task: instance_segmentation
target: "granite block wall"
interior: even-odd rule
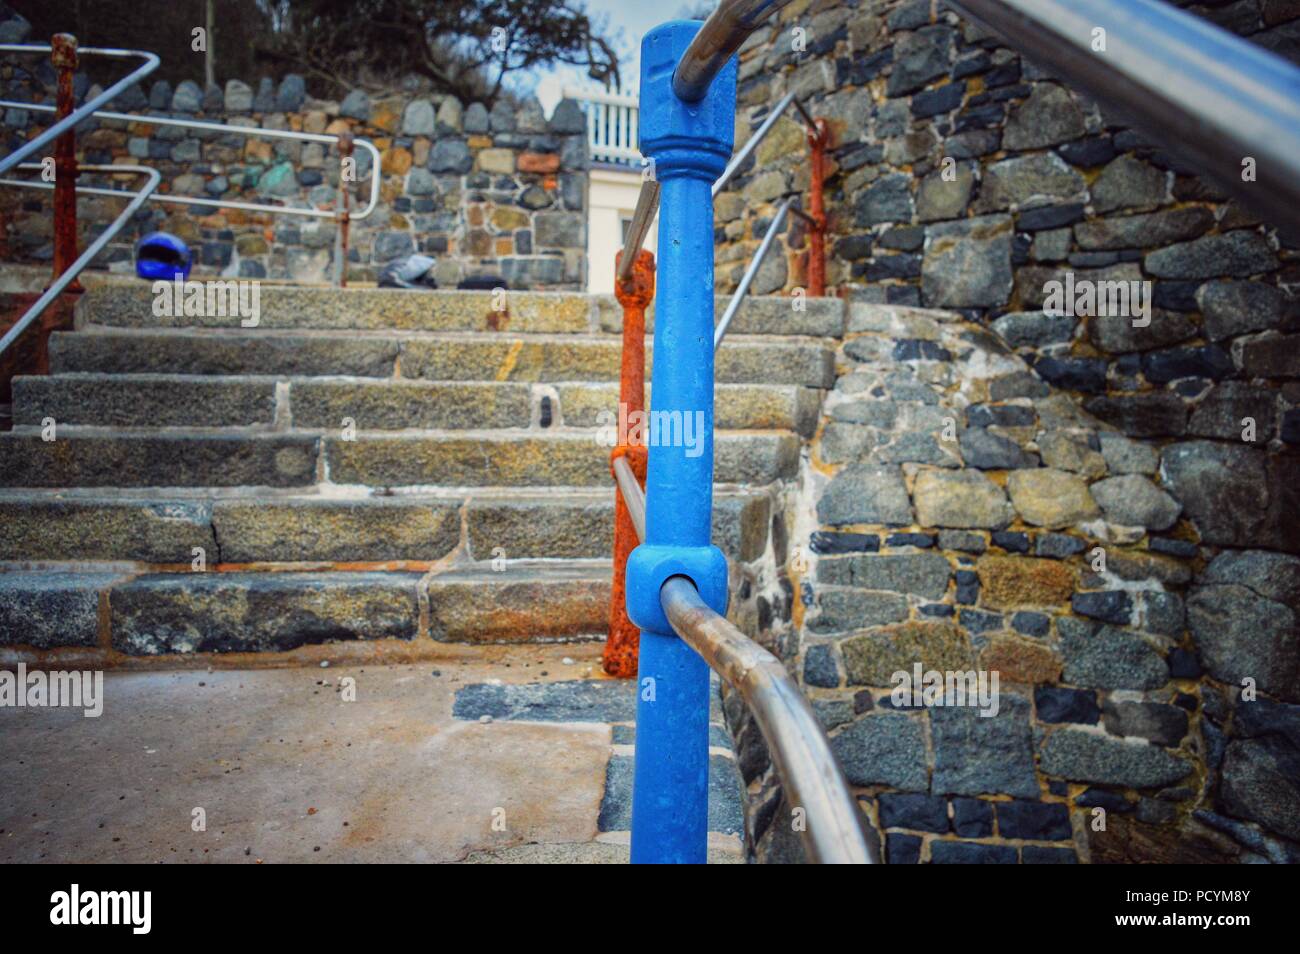
[[[347,271],[352,281],[374,281],[385,261],[419,252],[437,259],[435,274],[439,287],[454,287],[466,277],[497,276],[514,289],[582,289],[585,285],[587,166],[585,119],[575,102],[562,101],[548,121],[535,98],[514,107],[502,100],[492,107],[414,93],[375,100],[357,90],[338,101],[309,98],[301,77],[290,75],[277,84],[264,79],[255,88],[238,80],[205,90],[189,80],[174,87],[164,81],[126,92],[109,108],[140,115],[138,121],[88,121],[78,131],[78,158],[88,164],[142,163],[162,171],[161,192],[207,198],[333,209],[339,184],[339,162],[331,146],[150,125],[148,114],[236,125],[336,135],[344,130],[373,142],[381,154],[379,205],[368,218],[352,223]],[[152,202],[99,258],[95,266],[129,272],[134,241],[154,228],[172,231],[192,245],[197,275],[326,282],[333,276],[335,221]],[[10,262],[48,263],[52,253],[48,194],[7,188],[0,195]],[[8,100],[52,103],[54,75],[48,64],[34,64],[31,72],[7,62],[0,70],[0,83]],[[82,244],[118,214],[119,200],[86,196],[78,203]],[[4,113],[6,150],[46,127],[48,114],[11,108]],[[369,197],[373,171],[369,152],[358,149],[350,206],[357,211]],[[78,76],[78,99],[98,91]],[[86,175],[82,184],[108,184],[104,178]],[[130,187],[136,178],[118,175],[118,187]]]

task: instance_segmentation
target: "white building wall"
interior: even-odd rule
[[[593,293],[612,294],[614,290],[614,271],[616,255],[623,245],[626,223],[631,220],[638,198],[642,177],[640,171],[606,166],[593,165],[589,173],[588,254],[588,291]],[[657,240],[657,220],[651,226],[644,248],[654,252]]]

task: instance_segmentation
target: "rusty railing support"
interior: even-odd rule
[[[824,207],[824,192],[825,162],[829,133],[825,119],[816,119],[814,127],[807,132],[810,155],[809,215],[811,219],[809,230],[808,293],[810,297],[823,297],[826,293],[825,238],[827,225]]]
[[[616,260],[615,295],[623,310],[623,335],[618,414],[618,442],[611,454],[611,471],[618,458],[626,460],[638,482],[644,488],[647,466],[647,448],[644,442],[644,431],[639,428],[634,432],[642,436],[639,443],[630,443],[628,422],[633,413],[643,414],[645,409],[645,312],[654,295],[654,256],[649,250],[638,250],[628,278],[618,279],[619,261],[624,253],[620,251]],[[603,668],[607,674],[621,678],[635,678],[638,668],[639,629],[629,620],[626,609],[626,564],[629,555],[640,541],[623,493],[616,489],[616,504],[610,622],[607,640],[603,654]]]
[[[337,236],[335,254],[335,273],[337,286],[344,289],[347,284],[347,277],[350,223],[350,192],[347,186],[349,170],[355,170],[354,149],[354,138],[351,131],[344,131],[339,134],[338,142],[339,162],[340,167],[337,200]]]
[[[56,139],[54,158],[55,176],[54,203],[54,230],[52,280],[57,280],[77,258],[77,209],[76,182],[78,174],[75,151],[75,130],[70,128]],[[51,62],[57,74],[56,120],[61,120],[71,114],[75,107],[74,74],[78,66],[77,39],[72,34],[60,33],[54,35],[51,42]],[[75,278],[67,287],[67,292],[80,293],[84,289]]]

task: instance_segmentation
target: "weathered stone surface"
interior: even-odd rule
[[[625,680],[574,680],[557,682],[517,684],[492,682],[467,684],[456,692],[452,713],[455,718],[467,721],[477,721],[486,715],[495,721],[614,723],[634,723],[636,716],[636,694]]]
[[[1004,304],[1008,301],[1012,285],[1011,254],[1012,222],[1008,216],[994,215],[934,225],[928,229],[929,238],[922,266],[922,294],[926,304],[938,307],[983,307]]]
[[[142,501],[103,499],[57,499],[27,497],[0,500],[0,560],[137,560],[150,563],[190,563],[193,547],[201,547],[215,560],[216,548],[212,534],[210,505],[200,501]]]
[[[1280,324],[1286,305],[1286,296],[1275,286],[1255,281],[1211,282],[1202,285],[1197,289],[1196,301],[1203,315],[1206,334],[1213,341],[1276,327]]]
[[[1000,673],[1000,681],[1027,684],[1055,683],[1060,677],[1063,663],[1050,649],[1038,641],[1017,636],[993,636],[987,647],[979,654],[979,669]]]
[[[1155,437],[1180,436],[1185,433],[1188,413],[1186,406],[1176,393],[1165,392],[1117,396],[1098,396],[1087,401],[1085,407],[1088,412],[1122,431],[1129,437]]]
[[[1263,522],[1268,518],[1269,489],[1262,453],[1244,446],[1234,446],[1204,441],[1171,444],[1163,452],[1162,465],[1166,486],[1183,505],[1188,516],[1196,525],[1204,542],[1222,545],[1252,546],[1260,541]]]
[[[831,747],[844,771],[846,779],[853,785],[885,785],[906,791],[925,791],[928,786],[925,740],[921,724],[913,718],[902,714],[882,713],[868,715],[859,719],[830,739]]]
[[[1039,435],[1037,443],[1044,462],[1048,467],[1077,473],[1089,478],[1096,478],[1106,474],[1106,466],[1103,456],[1091,446],[1087,438],[1083,435],[1053,429]]]
[[[1151,475],[1156,472],[1159,461],[1159,450],[1141,442],[1132,440],[1120,434],[1109,431],[1101,431],[1098,435],[1102,453],[1109,472],[1116,475],[1133,473]]]
[[[1142,327],[1135,324],[1136,319],[1126,314],[1117,314],[1093,317],[1088,322],[1089,339],[1101,350],[1111,354],[1120,354],[1138,351],[1146,351],[1187,340],[1197,334],[1197,326],[1187,316],[1174,312],[1155,311],[1149,323]]]
[[[820,522],[827,525],[870,524],[907,525],[913,522],[912,508],[898,467],[884,467],[857,464],[844,467],[828,484],[817,506],[817,515]]]
[[[1188,624],[1205,668],[1216,678],[1231,685],[1240,686],[1243,679],[1252,679],[1261,690],[1289,699],[1300,698],[1300,625],[1294,607],[1271,599],[1237,583],[1196,586],[1187,601]]]
[[[1061,86],[1051,83],[1040,83],[1035,86],[1029,98],[1010,111],[1003,135],[1003,148],[1009,150],[1030,150],[1054,145],[1081,137],[1087,132],[1082,111],[1070,93]]]
[[[1050,468],[1015,471],[1008,476],[1007,486],[1013,505],[1026,522],[1051,529],[1060,529],[1097,517],[1100,513],[1084,479],[1076,475]]]
[[[117,578],[111,574],[93,573],[11,572],[0,574],[0,646],[27,646],[43,650],[77,646],[86,647],[95,646],[98,641],[98,612],[101,592],[106,591]]]
[[[1167,173],[1131,155],[1122,155],[1108,164],[1094,183],[1091,190],[1094,208],[1101,213],[1121,208],[1150,207],[1164,202],[1167,195]]]
[[[1276,396],[1245,381],[1224,381],[1212,388],[1200,401],[1189,420],[1188,431],[1191,435],[1266,445],[1275,435]]]
[[[1001,316],[992,323],[992,328],[1009,345],[1014,348],[1026,347],[1037,348],[1053,344],[1062,344],[1070,341],[1074,335],[1074,330],[1078,322],[1076,318],[1067,315],[1047,314],[1041,311],[1010,312]]]
[[[1024,797],[1037,797],[1038,787],[1035,776],[1029,719],[1030,707],[1028,700],[1017,694],[1001,692],[997,716],[985,717],[977,707],[935,708],[930,711],[932,744],[936,763],[930,790],[936,794],[974,795],[987,794],[1007,794]]]
[[[400,345],[396,339],[342,337],[272,336],[256,333],[216,336],[193,333],[169,334],[55,334],[50,341],[53,372],[146,373],[202,375],[275,374],[299,375],[340,374],[373,377],[391,377]]]
[[[818,561],[817,577],[820,582],[836,585],[854,586],[872,590],[885,590],[939,600],[947,590],[951,569],[946,557],[936,553],[905,553],[899,554],[829,557]]]
[[[1259,740],[1235,742],[1228,745],[1223,762],[1220,795],[1225,810],[1231,815],[1256,822],[1292,840],[1300,840],[1300,787],[1296,745],[1276,736],[1267,736]]]
[[[509,569],[501,573],[475,571],[446,573],[430,578],[427,584],[430,635],[438,641],[485,643],[524,642],[540,639],[564,639],[601,634],[607,630],[610,603],[609,572],[553,570],[545,572]]]
[[[984,604],[993,608],[1012,608],[1026,606],[1057,606],[1068,601],[1077,583],[1076,573],[1073,567],[1058,560],[1032,558],[1020,556],[1002,556],[988,555],[980,558],[977,564]]]
[[[499,428],[528,427],[530,412],[529,392],[526,385],[460,382],[454,383],[407,381],[366,382],[306,379],[290,382],[290,399],[294,427],[317,428],[337,432],[349,418],[358,430]]]
[[[460,534],[459,500],[380,498],[357,500],[306,499],[289,501],[228,499],[214,502],[212,520],[222,563],[329,561],[334,562],[384,562],[392,560],[434,561],[447,555],[458,545]]]
[[[944,24],[924,27],[914,32],[902,34],[896,42],[893,53],[893,69],[888,82],[888,94],[892,97],[912,92],[923,87],[931,80],[948,72],[953,42],[953,30]]]
[[[955,625],[941,622],[904,622],[897,625],[885,626],[868,633],[851,637],[840,643],[849,685],[895,687],[894,673],[904,672],[911,676],[915,664],[920,663],[924,671],[968,671],[974,665],[968,636]]]
[[[1257,232],[1240,230],[1218,235],[1213,235],[1161,249],[1146,256],[1144,263],[1147,271],[1158,278],[1186,280],[1226,277],[1246,277],[1275,269],[1278,264],[1276,255],[1266,239]]]
[[[1290,606],[1300,606],[1300,558],[1290,555],[1260,550],[1226,551],[1213,558],[1198,581],[1206,584],[1236,584],[1252,590],[1264,598]]]
[[[1090,688],[1115,689],[1154,689],[1164,685],[1169,679],[1168,666],[1155,647],[1139,633],[1105,625],[1098,629],[1080,626],[1060,628],[1060,650],[1065,662],[1064,678],[1067,683]]]
[[[930,222],[960,217],[968,207],[974,184],[974,171],[970,164],[957,166],[954,178],[946,178],[943,170],[935,172],[923,179],[917,193],[916,203],[917,221]]]
[[[470,553],[476,560],[490,560],[501,554],[507,559],[532,558],[579,558],[606,557],[611,553],[614,521],[612,500],[605,495],[556,497],[539,495],[497,499],[490,497],[472,497],[466,512]]]
[[[1013,513],[1002,489],[982,474],[975,471],[963,471],[951,472],[927,470],[918,474],[914,490],[918,521],[922,526],[967,529],[981,528],[1000,529],[1010,523]]]
[[[132,656],[175,653],[286,650],[305,645],[337,640],[392,638],[411,639],[416,635],[419,614],[416,593],[419,573],[359,573],[194,574],[146,575],[114,587],[110,596],[113,647]]]
[[[1137,737],[1169,747],[1176,747],[1187,733],[1188,717],[1184,710],[1176,706],[1158,703],[1118,701],[1111,699],[1103,706],[1103,724],[1110,734],[1123,737]]]
[[[807,623],[810,631],[822,635],[840,633],[898,622],[907,618],[908,606],[906,598],[898,594],[849,589],[821,588],[818,593],[817,604],[820,612]]]
[[[1246,374],[1251,377],[1290,378],[1300,377],[1300,334],[1254,338],[1243,343],[1241,350],[1241,364]]]
[[[1095,500],[1101,505],[1108,521],[1125,526],[1137,526],[1153,530],[1166,530],[1175,523],[1182,508],[1174,498],[1156,486],[1144,476],[1132,474],[1105,479],[1093,484],[1090,488]]]
[[[301,486],[314,483],[318,448],[316,438],[297,435],[259,434],[236,438],[208,436],[62,436],[50,443],[33,434],[0,434],[0,486],[27,487],[111,487],[254,486],[277,487]]]
[[[984,428],[967,428],[959,434],[959,444],[963,460],[967,466],[988,470],[1011,469],[1037,467],[1040,463],[1036,455],[1026,452],[1013,442]]]
[[[1040,764],[1044,773],[1072,780],[1146,788],[1169,785],[1185,777],[1192,768],[1187,762],[1145,742],[1128,742],[1096,735],[1082,730],[1065,728],[1054,731],[1042,746]]]
[[[1079,196],[1085,191],[1085,182],[1082,176],[1052,152],[1047,152],[1004,160],[987,167],[976,211],[1000,211],[1012,207],[1031,208]]]
[[[1207,208],[1196,206],[1131,216],[1095,219],[1074,225],[1075,238],[1081,248],[1091,250],[1126,249],[1163,246],[1196,238],[1215,225],[1213,213]]]

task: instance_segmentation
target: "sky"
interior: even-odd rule
[[[688,10],[697,8],[698,3],[676,0],[586,0],[585,6],[597,26],[605,26],[604,35],[611,39],[619,57],[619,65],[624,91],[635,92],[639,76],[639,46],[645,33],[665,20],[686,15]],[[596,85],[582,68],[561,65],[538,71],[536,75],[536,93],[548,116],[561,97],[563,87],[567,85],[588,88]]]

